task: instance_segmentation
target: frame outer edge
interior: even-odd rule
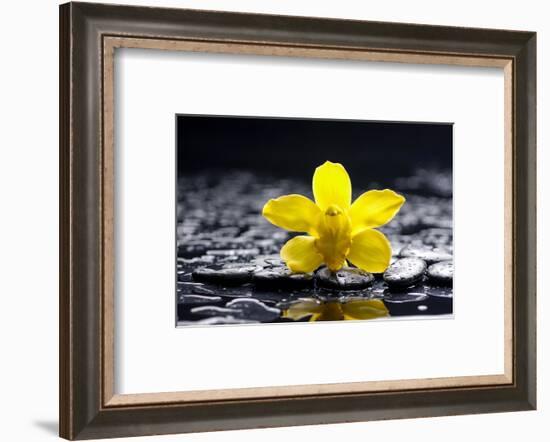
[[[517,275],[516,286],[516,331],[517,335],[516,344],[518,379],[518,385],[523,394],[523,398],[530,409],[536,409],[537,404],[536,379],[537,375],[536,344],[536,283],[537,266],[536,219],[537,205],[536,179],[537,162],[536,131],[536,33],[532,33],[517,56],[516,85],[516,107],[515,113],[516,121],[516,196],[515,200],[516,224],[516,270]]]
[[[100,337],[100,258],[101,218],[99,187],[101,158],[100,125],[100,104],[101,78],[97,68],[99,64],[99,46],[96,16],[89,14],[84,3],[70,3],[60,5],[60,233],[60,422],[59,433],[61,437],[71,440],[79,439],[101,411],[100,375],[101,354]]]
[[[64,4],[59,6],[59,201],[59,313],[59,436],[68,439],[72,438],[72,425],[71,418],[72,402],[70,350],[71,346],[70,281],[70,143],[70,73],[70,45],[71,39],[70,20],[71,4]]]
[[[360,22],[232,13],[223,13],[77,3],[60,6],[60,363],[60,436],[70,439],[158,434],[360,421],[373,419],[406,418],[533,409],[536,405],[535,268],[536,255],[535,178],[532,169],[535,165],[536,47],[534,34],[514,31],[470,30],[455,28],[376,23],[365,27]],[[518,271],[514,289],[519,297],[515,314],[516,338],[517,383],[513,389],[491,389],[485,394],[468,390],[402,393],[403,404],[399,406],[387,395],[341,398],[296,399],[276,401],[243,401],[232,405],[210,404],[193,406],[143,407],[115,410],[103,409],[101,405],[100,282],[100,200],[99,189],[101,170],[100,132],[101,84],[100,37],[104,32],[132,30],[148,34],[162,28],[177,36],[187,26],[191,35],[231,35],[246,40],[259,28],[266,42],[282,39],[299,44],[313,42],[323,46],[326,41],[347,43],[358,35],[362,46],[377,45],[395,30],[402,30],[390,39],[397,48],[401,44],[429,52],[435,45],[457,52],[473,49],[479,56],[487,55],[488,48],[495,48],[497,54],[515,57],[517,62],[515,119],[517,119],[514,197],[516,233],[514,257]],[[151,31],[144,31],[144,23],[151,26]],[[491,41],[481,47],[485,37]]]

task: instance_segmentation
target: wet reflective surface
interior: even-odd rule
[[[178,181],[177,230],[177,310],[178,325],[201,325],[377,319],[404,316],[423,316],[451,314],[453,306],[452,275],[452,180],[449,172],[418,170],[413,176],[396,179],[393,188],[408,199],[395,219],[381,229],[389,238],[393,249],[392,267],[384,274],[362,274],[352,267],[330,276],[322,267],[315,274],[292,275],[278,257],[280,248],[293,235],[269,224],[261,215],[262,206],[269,199],[293,192],[311,197],[310,183],[287,179],[283,180],[241,172],[224,173],[208,171],[186,176]],[[354,198],[364,191],[379,187],[374,184],[355,191]]]

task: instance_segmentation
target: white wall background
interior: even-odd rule
[[[23,2],[8,2],[2,5],[0,24],[2,62],[0,72],[0,323],[1,330],[0,400],[3,416],[0,426],[0,439],[10,441],[31,441],[54,440],[57,436],[57,375],[58,206],[58,30],[57,2],[52,0],[28,0]],[[550,95],[545,80],[550,74],[550,15],[544,2],[532,0],[516,1],[493,0],[484,2],[465,0],[457,2],[391,0],[370,3],[353,0],[326,1],[288,0],[239,0],[119,1],[123,3],[345,18],[529,30],[538,31],[539,217],[539,273],[538,304],[539,368],[538,411],[531,412],[333,425],[142,438],[139,440],[180,441],[269,441],[309,439],[359,441],[366,440],[456,441],[489,439],[504,442],[526,439],[536,442],[548,440],[550,432],[550,388],[546,376],[549,370],[550,303],[547,298],[549,283],[544,271],[550,254],[550,243],[544,229],[547,220],[550,179],[542,172],[548,161],[548,151],[545,147],[549,132],[543,123],[549,119]]]

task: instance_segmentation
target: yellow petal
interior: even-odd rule
[[[378,299],[370,299],[368,300],[355,300],[343,303],[342,306],[345,320],[366,320],[389,316],[389,312],[384,303]]]
[[[323,306],[323,310],[320,315],[311,319],[317,321],[337,321],[345,319],[344,313],[342,309],[342,304],[338,302],[325,302]]]
[[[358,198],[354,202],[351,207],[350,214],[352,225],[352,235],[356,234],[362,230],[369,228],[373,228],[381,226],[389,222],[397,213],[405,201],[405,198],[391,190],[386,189],[384,190],[372,190],[364,193]]]
[[[317,250],[315,246],[315,238],[310,236],[297,236],[286,242],[286,243],[282,248],[280,254],[281,258],[286,264],[292,272],[299,273],[308,273],[313,271],[321,265],[323,261],[322,255]]]
[[[344,167],[340,164],[327,161],[324,164],[316,168],[313,178],[313,193],[317,204],[323,212],[331,205],[336,205],[347,212],[351,203],[351,182],[348,174]]]
[[[293,194],[279,197],[280,198],[270,200],[264,205],[262,214],[268,221],[277,226],[290,231],[306,232],[316,236],[316,231],[315,227],[321,213],[318,207],[313,201],[302,195]]]
[[[373,229],[365,229],[352,238],[351,245],[347,258],[350,261],[359,268],[368,272],[377,273],[381,273],[386,270],[390,263],[392,253],[390,244],[385,235],[378,231]]]
[[[308,316],[311,316],[310,321],[315,321],[321,316],[324,309],[324,305],[318,300],[314,299],[309,299],[301,299],[291,304],[288,309],[283,311],[283,317],[292,318],[290,319],[298,320],[302,319]]]

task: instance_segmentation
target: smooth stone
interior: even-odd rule
[[[226,307],[239,312],[233,316],[264,322],[272,321],[280,316],[281,312],[280,309],[274,307],[270,307],[257,299],[251,298],[240,298],[227,302]]]
[[[177,260],[178,264],[185,265],[189,265],[200,264],[198,265],[210,264],[214,263],[216,257],[208,255],[202,255],[204,256],[200,256],[192,258],[184,258],[178,257]]]
[[[391,287],[407,287],[415,284],[422,280],[425,271],[427,267],[426,263],[422,259],[416,258],[403,258],[396,261],[384,272],[383,277],[384,281]]]
[[[184,294],[179,296],[179,303],[187,305],[209,305],[222,302],[222,298],[218,296],[211,296],[191,294]]]
[[[252,277],[252,282],[258,286],[281,287],[289,287],[294,288],[311,287],[313,284],[313,275],[310,273],[293,273],[286,267],[274,267],[272,268],[268,268],[255,272]]]
[[[210,241],[196,241],[194,242],[186,242],[178,245],[178,251],[177,256],[184,258],[191,258],[201,256],[205,254],[211,245]]]
[[[259,249],[255,248],[250,249],[237,249],[215,250],[209,250],[205,253],[208,255],[224,257],[233,256],[251,256],[256,255],[260,253]]]
[[[345,267],[335,272],[333,272],[325,266],[316,273],[316,278],[318,285],[329,289],[348,290],[358,290],[367,287],[373,282],[374,278],[372,274],[356,268]]]
[[[191,273],[194,280],[202,282],[208,282],[223,285],[241,285],[251,281],[253,272],[257,270],[258,266],[241,266],[233,268],[226,268],[216,269],[204,267],[195,270]]]
[[[407,246],[410,242],[410,236],[408,235],[390,234],[388,235],[387,235],[391,245],[392,251],[392,257],[394,256],[398,256],[401,249],[402,249]]]
[[[224,252],[228,250],[247,250],[251,248],[253,249],[255,248],[253,243],[245,238],[227,238],[212,238],[212,245],[210,249],[211,251],[215,251],[220,250]]]
[[[262,255],[255,258],[254,258],[253,262],[263,267],[284,267],[285,265],[284,261],[282,260],[278,254],[272,254],[270,255]]]
[[[268,238],[269,239],[256,240],[254,241],[254,245],[255,245],[263,250],[273,249],[276,244],[275,240]]]
[[[260,269],[261,266],[256,265],[255,263],[246,261],[246,262],[239,261],[237,257],[237,261],[232,260],[231,262],[224,262],[221,265],[223,269],[239,269],[245,267],[252,267],[256,270]]]
[[[240,230],[239,228],[235,227],[221,227],[217,229],[216,229],[211,232],[211,236],[214,237],[235,237],[239,234]]]
[[[453,227],[453,222],[451,218],[450,217],[432,216],[426,216],[422,219],[426,226],[433,227],[433,228],[452,229]]]
[[[400,258],[417,258],[421,259],[427,263],[431,264],[442,261],[448,260],[452,260],[452,255],[448,252],[446,248],[436,248],[428,246],[417,246],[409,245],[402,249],[400,253]]]
[[[423,228],[422,224],[419,216],[413,213],[402,213],[394,222],[396,227],[397,227],[402,235],[408,235],[413,234],[417,232]]]
[[[427,274],[431,281],[437,284],[446,285],[452,284],[453,278],[454,268],[453,261],[449,260],[448,261],[444,261],[433,264],[427,269]]]
[[[422,240],[423,244],[434,247],[447,246],[451,245],[453,236],[453,232],[452,229],[440,228],[430,228],[428,229],[422,230],[419,234],[420,239]]]

